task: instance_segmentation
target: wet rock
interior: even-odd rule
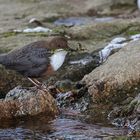
[[[74,89],[74,84],[71,80],[67,79],[66,80],[58,81],[55,83],[56,87],[57,87],[62,91],[66,92],[71,90]]]
[[[11,119],[16,117],[20,117],[33,116],[41,114],[45,114],[51,117],[57,114],[58,112],[57,108],[56,103],[53,97],[46,91],[41,90],[25,89],[21,87],[17,87],[7,93],[6,98],[0,101],[0,119]]]
[[[15,86],[20,85],[27,86],[31,85],[29,81],[28,83],[28,80],[20,75],[14,71],[8,70],[7,71],[4,67],[0,66],[0,98],[4,98],[8,91],[15,87]]]
[[[135,41],[137,42],[132,42],[127,45],[118,52],[109,57],[109,59],[99,67],[95,69],[89,74],[84,77],[82,81],[85,83],[88,88],[88,91],[92,97],[93,102],[101,102],[108,103],[112,102],[113,104],[117,102],[123,101],[125,99],[129,97],[134,97],[138,92],[139,91],[140,73],[139,69],[140,69],[139,61],[140,51],[139,49],[140,41]]]
[[[51,93],[53,93],[53,97],[56,99],[57,103],[57,104],[61,109],[63,108],[68,109],[68,108],[73,110],[73,109],[75,110],[82,111],[86,110],[88,105],[90,104],[89,99],[89,94],[87,93],[87,89],[84,85],[79,82],[72,82],[71,80],[65,79],[67,80],[64,80],[56,82],[55,86],[59,89],[59,92],[53,90],[53,92],[51,89]]]
[[[137,31],[135,30],[140,24],[139,19],[130,20],[119,19],[117,19],[113,18],[115,19],[109,22],[96,23],[97,22],[88,25],[76,26],[74,26],[70,28],[65,29],[65,31],[71,38],[80,40],[87,39],[92,39],[92,41],[102,41],[100,40],[111,38],[111,37],[122,33],[129,34],[135,34],[133,33]],[[139,32],[139,29],[136,30]]]
[[[140,115],[140,94],[139,94],[132,100],[130,100],[132,101],[126,104],[125,103],[125,107],[124,105],[121,111],[123,115],[124,113],[123,117],[124,115],[127,116],[132,115],[137,117],[138,116]],[[120,114],[119,115],[120,117]]]
[[[139,96],[137,96],[132,100],[128,106],[128,107],[131,112],[132,109],[135,114],[139,114],[140,116],[140,94],[137,95]]]
[[[52,76],[46,80],[45,79],[45,83],[50,84],[55,84],[59,87],[63,89],[63,87],[65,88],[69,88],[70,91],[70,87],[70,86],[73,87],[73,83],[71,82],[75,82],[81,80],[84,76],[86,74],[90,72],[96,67],[99,65],[99,57],[98,52],[89,53],[85,53],[77,52],[79,53],[71,54],[68,57],[67,55],[66,61],[63,65],[63,67],[56,72],[54,76]],[[57,82],[55,81],[59,81],[60,82],[55,83]],[[69,87],[65,87],[68,86],[69,86]],[[69,85],[68,84],[69,82]]]
[[[84,75],[88,73],[93,69],[99,65],[99,56],[97,52],[92,52],[94,53],[76,53],[75,55],[71,55],[68,59],[70,60],[68,61],[67,62],[66,67],[63,69],[67,72],[65,73],[63,73],[62,78],[63,79],[70,79],[72,81],[78,81],[82,79]],[[60,73],[61,75],[61,72]]]
[[[84,87],[79,88],[81,89],[76,89],[76,88],[71,91],[65,92],[66,93],[61,93],[57,94],[56,98],[58,106],[61,108],[76,110],[81,112],[85,111],[88,107],[90,103],[90,98],[88,93],[86,91],[88,90]]]
[[[140,132],[140,114],[139,110],[140,106],[140,94],[139,94],[133,99],[131,99],[129,98],[126,103],[126,101],[123,101],[123,104],[117,107],[113,107],[113,110],[108,114],[108,118],[111,122],[113,125],[121,127],[125,127],[128,128],[129,132],[129,135],[138,136],[140,136],[139,134]]]

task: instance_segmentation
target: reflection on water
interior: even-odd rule
[[[80,25],[89,24],[95,22],[108,22],[113,20],[115,18],[111,17],[103,17],[99,18],[93,17],[68,17],[70,18],[63,19],[59,19],[54,22],[55,25],[63,25],[67,26]]]
[[[62,114],[57,118],[53,120],[49,120],[46,116],[40,116],[42,117],[26,120],[21,120],[1,123],[0,130],[0,139],[5,140],[16,140],[14,139],[21,140],[30,139],[49,140],[57,140],[55,139],[62,140],[66,139],[71,140],[90,140],[94,139],[101,140],[104,138],[109,138],[113,136],[120,136],[125,134],[126,133],[124,129],[119,128],[119,129],[109,126],[105,126],[102,124],[90,124],[80,120],[82,120],[83,119],[78,119],[75,115],[71,115],[71,113],[67,114],[69,115],[64,115]]]

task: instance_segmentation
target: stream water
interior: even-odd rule
[[[110,139],[114,139],[113,137],[126,135],[126,129],[118,128],[102,123],[102,124],[97,123],[93,124],[79,118],[80,114],[75,113],[66,111],[68,112],[63,112],[63,114],[61,114],[56,118],[52,120],[48,119],[46,115],[36,118],[20,120],[16,120],[5,122],[1,122],[0,129],[0,140],[95,140]]]
[[[78,25],[82,25],[89,24],[97,22],[97,23],[100,22],[109,22],[113,20],[115,18],[111,17],[99,17],[101,18],[93,17],[68,17],[70,18],[60,19],[57,20],[53,23],[56,25],[62,25],[69,26]]]

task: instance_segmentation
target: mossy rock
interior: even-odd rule
[[[23,77],[14,71],[5,69],[3,66],[0,66],[0,98],[6,97],[5,96],[9,90],[10,90],[16,86],[18,85],[27,86],[31,85],[30,82],[28,82],[26,78]]]

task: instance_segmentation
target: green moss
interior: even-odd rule
[[[139,26],[132,26],[124,33],[129,36],[129,35],[133,35],[138,34],[140,33],[140,29]]]
[[[53,29],[54,34],[55,33],[65,34],[65,29],[67,28],[63,26],[59,26]]]
[[[12,37],[10,36],[15,36],[19,34],[23,34],[27,36],[38,36],[45,37],[49,35],[51,33],[47,32],[49,33],[43,32],[45,33],[41,32],[35,33],[37,32],[32,33],[28,33],[18,32],[20,33],[12,32],[4,32],[6,33],[2,33],[1,36],[5,38]]]
[[[18,34],[15,32],[5,32],[0,35],[5,38],[13,36],[16,36]]]
[[[11,48],[0,48],[0,54],[3,53],[5,53],[11,51]]]
[[[51,23],[55,21],[60,18],[62,17],[59,16],[51,16],[53,17],[48,17],[43,19],[42,22],[47,22]]]
[[[136,9],[136,4],[132,3],[134,4],[119,3],[121,4],[117,3],[111,6],[112,11],[113,10],[115,9],[128,10],[126,9],[132,10]]]
[[[140,32],[140,31],[129,31],[125,33],[129,34],[127,35],[132,35],[139,34]]]
[[[137,105],[138,101],[136,100],[132,101],[130,104],[130,108],[133,108]]]
[[[39,0],[20,0],[20,2],[25,3],[30,3],[39,2]]]
[[[42,32],[38,33],[21,33],[24,34],[27,36],[36,36],[45,37],[49,36],[49,33],[45,33]]]

